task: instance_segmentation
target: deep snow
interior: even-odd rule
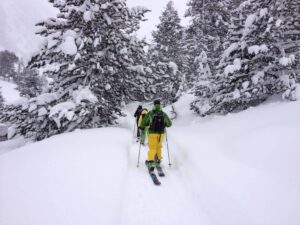
[[[300,130],[300,102],[270,102],[262,106],[250,109],[243,112],[226,116],[216,116],[204,119],[196,117],[187,108],[193,97],[186,95],[174,106],[177,112],[177,117],[172,128],[168,130],[169,143],[172,165],[171,169],[167,165],[166,143],[164,146],[164,165],[166,177],[160,179],[162,183],[161,187],[154,186],[148,176],[143,162],[146,158],[147,148],[141,147],[141,168],[136,167],[139,146],[133,138],[133,127],[134,121],[132,117],[121,120],[123,128],[108,128],[80,131],[61,135],[5,153],[0,156],[0,225],[7,225],[52,225],[61,224],[84,225],[88,224],[161,225],[177,224],[204,225],[300,225],[300,216],[298,212],[300,205],[300,145],[298,141]],[[126,108],[134,114],[135,104]]]

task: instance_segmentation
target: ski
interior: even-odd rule
[[[165,174],[161,166],[157,166],[156,168],[159,176],[162,177],[166,176],[165,175]]]
[[[153,172],[149,171],[150,177],[151,177],[154,184],[157,185],[161,185],[161,183],[158,179],[156,175],[153,171],[151,171]]]
[[[158,179],[154,171],[154,168],[152,168],[150,169],[149,165],[147,160],[146,159],[145,163],[149,173],[152,180],[155,185],[160,185],[161,183]]]

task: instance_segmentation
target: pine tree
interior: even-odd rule
[[[179,91],[182,84],[182,79],[183,57],[181,44],[182,38],[182,27],[180,24],[181,21],[177,11],[174,6],[173,1],[169,1],[165,9],[160,17],[160,22],[157,26],[157,28],[152,34],[153,38],[153,42],[149,49],[148,56],[148,61],[151,72],[153,78],[153,82],[149,84],[148,90],[153,94],[152,98],[160,98],[166,103],[170,102],[175,98]]]
[[[223,58],[220,64],[220,73],[215,81],[213,90],[206,105],[200,110],[200,103],[195,101],[192,105],[200,114],[205,115],[212,113],[226,113],[243,109],[260,104],[273,94],[282,93],[285,99],[294,100],[295,98],[294,92],[296,79],[299,74],[299,48],[300,34],[299,29],[300,21],[299,13],[300,1],[283,0],[279,1],[272,0],[268,1],[256,0],[244,1],[236,11],[230,31],[230,45],[224,53]]]
[[[31,59],[29,68],[49,68],[45,73],[47,77],[53,77],[54,82],[49,93],[45,93],[18,106],[8,106],[6,115],[0,119],[9,121],[16,126],[16,133],[32,137],[39,140],[52,135],[73,130],[79,128],[86,128],[111,125],[116,123],[117,117],[122,115],[121,110],[122,101],[127,101],[139,95],[139,84],[144,82],[132,68],[141,66],[139,58],[143,58],[144,50],[144,43],[136,38],[133,34],[138,28],[139,24],[147,10],[141,7],[129,9],[124,1],[98,0],[71,0],[67,1],[49,0],[60,12],[57,17],[43,21],[38,24],[41,28],[38,34],[47,38],[48,42],[42,49],[40,53]],[[11,110],[19,117],[17,118],[12,115]]]
[[[31,98],[35,97],[42,93],[43,88],[46,84],[46,82],[43,78],[39,76],[38,71],[28,68],[24,68],[24,70],[19,74],[18,75],[18,83],[17,90],[19,90],[20,94],[22,97]]]
[[[157,26],[156,30],[152,32],[154,48],[150,49],[157,52],[157,61],[162,62],[170,62],[170,61],[175,63],[180,67],[182,63],[182,49],[180,45],[182,38],[182,31],[181,20],[176,9],[175,9],[173,1],[169,1],[165,9],[160,17],[160,22]]]
[[[13,81],[15,78],[16,73],[15,69],[15,65],[18,63],[19,59],[15,54],[15,53],[7,51],[1,51],[0,54],[0,78],[1,78],[8,81]]]
[[[197,58],[201,57],[201,54],[207,54],[207,62],[213,76],[216,72],[216,67],[218,64],[221,54],[224,49],[224,44],[226,40],[229,20],[228,4],[226,0],[221,1],[217,0],[190,0],[187,5],[188,9],[185,16],[191,18],[191,24],[187,27],[185,35],[185,43],[184,48],[188,66],[186,70],[188,86],[193,88],[201,79],[201,74],[199,74],[200,66]]]
[[[4,99],[2,95],[1,88],[0,89],[0,109],[2,107],[4,103]]]

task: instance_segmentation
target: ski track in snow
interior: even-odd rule
[[[175,225],[190,224],[190,225],[203,224],[209,225],[207,217],[201,210],[199,206],[187,190],[181,179],[182,178],[182,174],[177,166],[169,168],[167,161],[167,153],[165,148],[163,151],[164,165],[163,167],[167,177],[158,177],[162,184],[159,187],[154,185],[148,173],[145,163],[147,156],[148,146],[141,146],[141,156],[139,168],[136,168],[139,148],[139,143],[134,143],[129,150],[128,157],[129,162],[128,177],[124,192],[123,207],[121,224],[127,224],[136,225],[140,224],[149,225],[166,225],[171,224]]]

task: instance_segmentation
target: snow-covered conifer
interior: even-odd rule
[[[33,69],[28,68],[24,68],[24,69],[21,73],[17,75],[18,77],[18,81],[17,86],[18,84],[17,90],[19,90],[21,96],[29,98],[35,97],[41,93],[43,89],[43,85],[44,87],[46,82],[42,77],[40,77],[37,71]]]
[[[46,76],[53,78],[54,82],[49,93],[43,94],[26,102],[21,103],[17,106],[12,106],[0,120],[7,120],[16,126],[16,132],[39,140],[52,135],[73,130],[77,128],[86,128],[110,125],[115,123],[118,115],[121,115],[121,102],[135,97],[140,88],[137,81],[139,77],[136,72],[129,68],[140,66],[138,58],[143,58],[144,50],[144,42],[140,41],[133,35],[138,28],[139,24],[147,10],[141,7],[129,9],[125,1],[97,0],[71,0],[67,1],[49,0],[60,12],[56,18],[51,18],[39,23],[40,29],[37,34],[46,37],[47,41],[39,54],[33,57],[29,64],[31,68],[43,68]]]
[[[182,27],[180,24],[180,18],[176,9],[175,9],[173,1],[169,1],[165,9],[160,17],[160,22],[157,26],[157,28],[152,34],[153,38],[153,42],[150,47],[148,53],[148,58],[149,68],[151,69],[152,81],[147,87],[151,95],[152,92],[152,97],[157,98],[161,98],[165,103],[170,102],[175,98],[179,91],[182,84],[183,79],[182,78],[183,58],[181,42],[182,42]]]
[[[19,59],[15,54],[15,53],[7,51],[1,51],[0,54],[0,77],[8,81],[12,81],[15,79],[16,73],[16,64],[18,63]]]
[[[186,12],[185,16],[191,18],[191,22],[185,31],[184,40],[185,38],[184,49],[187,60],[187,65],[186,78],[189,87],[194,87],[201,78],[200,77],[202,72],[199,73],[201,65],[197,59],[201,58],[201,54],[207,55],[207,62],[212,74],[215,74],[217,64],[218,64],[221,54],[224,48],[224,44],[227,36],[229,18],[228,11],[228,4],[226,0],[221,1],[217,0],[190,0],[188,3],[188,9]]]
[[[299,65],[300,33],[299,29],[300,23],[300,1],[284,0],[279,1],[273,0],[268,1],[256,0],[249,0],[243,2],[237,9],[233,15],[230,31],[229,46],[224,53],[220,66],[220,73],[214,81],[213,93],[208,101],[206,106],[201,108],[198,101],[192,104],[200,114],[205,115],[212,113],[227,113],[232,111],[241,110],[257,105],[264,101],[273,94],[282,93],[285,99],[294,100],[295,84],[297,76],[299,76]]]

